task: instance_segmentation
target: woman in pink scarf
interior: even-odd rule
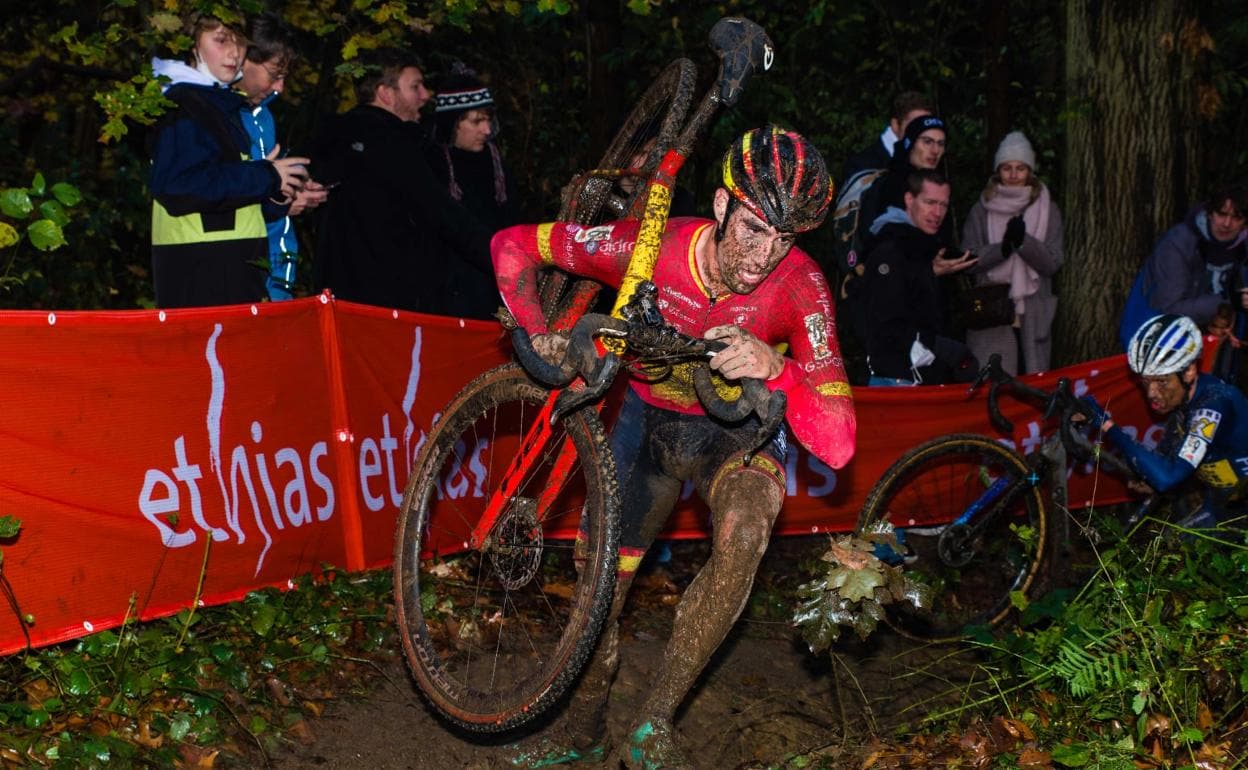
[[[967,331],[967,344],[982,363],[993,353],[1001,353],[1004,368],[1014,374],[1046,371],[1050,365],[1051,343],[1050,332],[1056,309],[1056,297],[1052,294],[1051,277],[1063,263],[1062,217],[1046,186],[1034,175],[1036,165],[1034,149],[1022,131],[1010,132],[999,145],[994,160],[995,170],[979,200],[974,204],[964,225],[962,245],[980,258],[973,270],[976,285],[1003,284],[1010,286],[1009,297],[1015,302],[1015,324]]]

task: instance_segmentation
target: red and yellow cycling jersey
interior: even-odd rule
[[[698,337],[714,326],[734,324],[787,354],[782,373],[766,383],[773,390],[784,390],[788,399],[787,421],[797,439],[822,461],[835,468],[843,467],[853,454],[856,428],[852,399],[837,341],[831,295],[821,270],[807,254],[794,247],[769,276],[750,293],[711,296],[700,278],[693,251],[702,230],[715,224],[705,219],[681,218],[668,221],[653,278],[658,290],[658,304],[668,323],[685,334]],[[589,227],[564,222],[510,227],[494,236],[492,251],[500,292],[511,314],[531,335],[547,332],[536,288],[539,269],[549,265],[617,288],[636,243],[639,222],[630,220]],[[629,384],[644,401],[658,407],[687,414],[704,413],[693,389],[689,366],[680,366],[657,382],[633,378]]]

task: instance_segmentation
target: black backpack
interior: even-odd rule
[[[870,225],[879,214],[880,201],[886,169],[865,169],[849,177],[835,202],[832,218],[833,246],[833,264],[836,272],[837,298],[837,323],[844,360],[851,384],[865,384],[867,376],[865,345],[866,339],[865,304],[860,296],[865,268],[865,246]]]
[[[838,276],[842,281],[853,273],[861,277],[866,230],[879,212],[879,199],[882,187],[878,182],[887,173],[887,169],[866,169],[856,173],[847,179],[835,202],[832,218],[833,248],[833,260]]]

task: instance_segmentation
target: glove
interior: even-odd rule
[[[1110,416],[1099,404],[1093,395],[1084,395],[1081,400],[1085,407],[1085,411],[1094,421],[1098,430]]]
[[[1008,221],[1002,241],[1002,253],[1004,257],[1008,257],[1020,248],[1026,236],[1026,229],[1021,215],[1016,215]]]

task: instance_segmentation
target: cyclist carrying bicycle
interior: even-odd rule
[[[691,479],[712,513],[712,554],[681,599],[661,667],[623,745],[620,758],[630,767],[687,767],[675,744],[672,727],[675,711],[743,609],[785,493],[786,432],[783,425],[767,445],[746,461],[758,421],[728,426],[707,415],[695,394],[690,364],[678,364],[660,379],[633,378],[611,436],[622,496],[621,542],[616,591],[601,640],[570,704],[566,740],[550,739],[512,761],[535,767],[604,756],[606,700],[618,666],[618,617],[640,560],[665,523],[685,481]],[[856,426],[852,400],[837,342],[831,296],[820,268],[794,242],[796,235],[821,225],[833,194],[833,184],[819,151],[799,134],[773,125],[745,133],[724,155],[722,183],[713,198],[714,220],[679,218],[668,221],[653,278],[658,287],[658,305],[669,323],[685,334],[730,343],[710,361],[721,391],[740,378],[756,378],[788,396],[788,425],[802,444],[830,467],[842,468],[853,454]],[[492,250],[500,292],[514,319],[532,335],[535,350],[552,361],[561,357],[567,339],[547,331],[537,292],[538,270],[551,266],[618,287],[637,239],[639,222],[622,221],[591,227],[559,222],[509,228],[494,236]]]
[[[1199,327],[1188,317],[1170,314],[1151,317],[1133,334],[1128,347],[1128,365],[1141,379],[1151,410],[1169,417],[1163,438],[1155,451],[1148,449],[1118,427],[1090,396],[1086,399],[1100,413],[1104,433],[1151,488],[1165,493],[1195,474],[1205,487],[1204,502],[1198,510],[1179,522],[1179,526],[1192,529],[1211,528],[1242,512],[1248,493],[1248,399],[1237,388],[1197,369],[1203,343]]]

